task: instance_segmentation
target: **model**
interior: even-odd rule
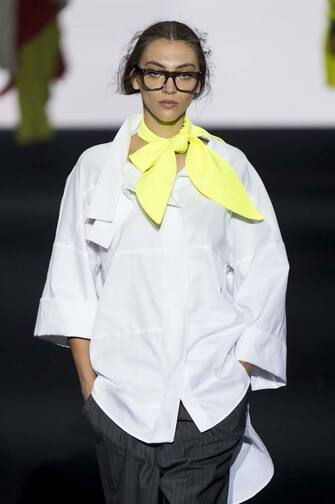
[[[126,118],[112,142],[93,146],[82,154],[66,180],[48,272],[38,312],[34,336],[71,349],[85,401],[82,412],[93,428],[98,462],[106,503],[111,504],[236,504],[252,497],[268,483],[273,474],[273,464],[268,451],[251,425],[249,401],[251,391],[286,386],[286,329],[285,302],[289,265],[285,248],[271,201],[260,177],[243,152],[190,121],[186,109],[207,89],[209,73],[203,36],[183,23],[168,21],[153,24],[134,37],[119,69],[120,89],[125,94],[140,94],[143,111]]]

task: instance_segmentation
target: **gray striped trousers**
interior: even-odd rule
[[[251,389],[250,387],[241,401],[229,415],[213,427],[201,433],[180,401],[175,437],[173,443],[146,443],[132,436],[117,425],[107,416],[90,395],[82,408],[82,413],[93,429],[98,465],[106,504],[227,504],[229,477],[229,469],[241,446],[246,420],[246,410]]]

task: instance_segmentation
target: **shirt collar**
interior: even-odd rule
[[[87,215],[88,218],[109,222],[113,221],[117,203],[123,182],[123,174],[121,170],[124,165],[127,161],[131,136],[135,133],[139,126],[142,114],[136,114],[127,118],[121,126],[110,145],[107,155],[106,160],[98,179]]]
[[[122,124],[110,145],[106,160],[98,179],[87,215],[88,218],[109,222],[113,221],[116,208],[120,192],[124,184],[130,184],[134,182],[135,172],[132,174],[126,169],[130,143],[131,136],[136,132],[140,125],[142,113],[129,116]],[[186,170],[177,173],[178,178],[187,176]],[[127,178],[125,182],[125,175]]]

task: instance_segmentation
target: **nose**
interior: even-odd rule
[[[177,90],[174,83],[173,79],[170,75],[164,85],[163,90],[169,94],[178,92],[177,91]]]

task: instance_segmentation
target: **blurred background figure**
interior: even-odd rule
[[[50,81],[62,77],[65,72],[65,65],[60,46],[60,32],[57,20],[57,13],[67,4],[67,0],[0,0],[0,67],[9,71],[9,81],[0,92],[0,96],[15,87],[17,91],[18,103],[20,118],[15,133],[15,139],[18,144],[34,144],[49,141],[53,134],[53,128],[49,121],[46,107],[48,102]]]
[[[326,84],[330,87],[335,88],[335,0],[328,0],[329,7],[327,13],[328,23],[326,28],[324,48],[325,54],[325,70]]]

